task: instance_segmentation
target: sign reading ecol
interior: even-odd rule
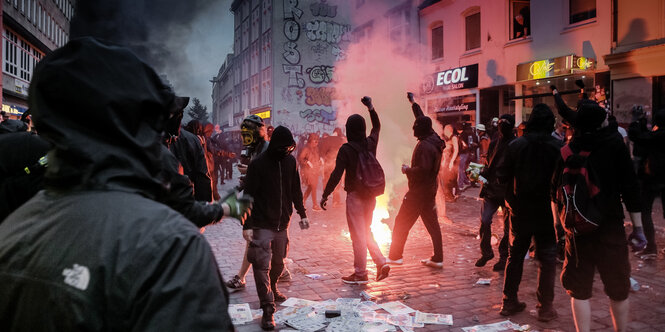
[[[423,91],[426,93],[430,93],[435,92],[436,89],[446,91],[450,90],[465,89],[477,87],[478,79],[478,64],[473,64],[471,65],[450,69],[433,74],[429,79],[431,83],[424,82],[423,87]]]
[[[437,76],[437,86],[440,86],[446,84],[456,83],[468,81],[469,79],[466,73],[467,67],[460,67],[462,68],[457,68],[438,73]]]

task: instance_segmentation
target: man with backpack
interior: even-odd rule
[[[376,280],[379,281],[388,277],[390,269],[370,229],[373,211],[376,203],[376,196],[382,195],[385,185],[385,179],[383,171],[376,158],[376,153],[380,129],[380,122],[370,97],[365,96],[360,100],[368,109],[372,125],[370,135],[366,137],[366,126],[364,118],[358,114],[351,115],[346,122],[346,128],[348,143],[343,144],[338,151],[335,167],[325,187],[320,204],[324,210],[328,197],[333,191],[341,179],[342,175],[346,172],[344,188],[347,192],[346,205],[346,214],[353,247],[355,273],[341,279],[346,284],[364,284],[368,283],[366,264],[368,250],[377,267]]]
[[[552,186],[557,191],[556,200],[561,209],[560,215],[566,229],[566,248],[561,280],[563,286],[571,297],[571,305],[577,331],[590,331],[591,308],[589,301],[591,297],[595,271],[597,269],[603,282],[605,292],[610,299],[610,309],[616,331],[626,331],[628,320],[630,277],[630,267],[626,237],[623,221],[624,215],[622,201],[629,212],[633,225],[633,232],[629,238],[634,249],[643,249],[646,244],[641,221],[639,187],[628,150],[617,130],[607,130],[607,112],[593,101],[580,102],[574,124],[576,134],[568,145],[562,149],[562,154]]]
[[[507,148],[505,157],[497,167],[496,175],[501,183],[506,185],[505,202],[510,212],[510,228],[511,236],[508,259],[505,269],[501,315],[510,316],[522,311],[526,308],[526,303],[518,301],[518,293],[523,271],[524,258],[528,251],[533,238],[535,242],[535,254],[540,263],[538,275],[537,295],[538,303],[538,321],[549,321],[557,318],[557,313],[553,306],[556,265],[556,240],[550,186],[555,167],[560,158],[560,150],[562,143],[551,136],[555,121],[554,114],[546,104],[539,104],[534,107],[526,126],[526,134],[513,140]]]
[[[637,253],[640,259],[648,260],[657,258],[657,248],[653,221],[651,216],[653,203],[656,197],[660,195],[662,200],[662,194],[665,190],[665,109],[658,110],[653,113],[652,126],[657,129],[650,131],[640,124],[645,117],[645,115],[641,108],[633,108],[633,120],[629,128],[628,134],[630,139],[636,146],[635,151],[639,147],[643,152],[644,158],[639,160],[637,171],[641,186],[641,204],[642,221],[647,241],[647,245],[645,249]]]
[[[411,166],[402,165],[402,173],[407,176],[409,189],[404,198],[395,220],[395,226],[393,231],[388,264],[403,265],[403,252],[408,233],[420,216],[432,240],[434,255],[430,258],[422,259],[421,263],[427,266],[438,268],[443,268],[443,256],[442,239],[435,202],[438,187],[437,176],[439,171],[444,143],[438,135],[433,131],[431,118],[425,116],[419,105],[414,101],[413,94],[409,92],[406,96],[412,104],[412,109],[415,119],[413,127],[414,136],[419,140],[412,155]]]

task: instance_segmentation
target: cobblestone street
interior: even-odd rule
[[[462,327],[507,320],[499,314],[502,295],[503,273],[492,272],[496,258],[480,269],[473,265],[479,254],[479,241],[476,237],[480,206],[477,187],[465,191],[457,202],[448,204],[446,213],[448,218],[439,218],[444,242],[444,267],[441,271],[423,266],[418,261],[431,255],[431,241],[422,223],[418,221],[409,235],[404,256],[404,265],[391,267],[390,277],[381,282],[372,282],[363,286],[344,285],[340,278],[353,272],[353,255],[344,213],[344,205],[321,212],[312,212],[310,202],[306,205],[311,226],[309,230],[301,231],[297,225],[298,217],[294,216],[290,230],[290,247],[288,267],[292,275],[292,281],[279,283],[280,290],[287,296],[317,301],[347,297],[359,297],[360,292],[365,291],[377,297],[376,303],[398,300],[416,310],[429,313],[452,314],[454,323],[452,327],[441,325],[425,325],[420,331],[461,331]],[[663,274],[663,252],[657,260],[643,262],[631,255],[633,276],[641,286],[639,291],[631,293],[630,331],[665,331],[665,278]],[[533,259],[526,259],[519,299],[529,305],[525,311],[509,318],[519,325],[529,324],[532,330],[575,331],[569,298],[557,280],[555,290],[555,306],[560,317],[546,324],[535,319],[537,266]],[[228,280],[237,273],[245,246],[238,223],[229,219],[219,224],[206,228],[205,235],[211,243],[224,278]],[[597,275],[591,304],[593,321],[592,329],[598,331],[612,330],[609,302],[602,289],[602,284]],[[253,276],[250,268],[246,289],[231,294],[231,303],[248,303],[253,310],[259,308]],[[660,248],[665,247],[662,207],[658,199],[654,213]],[[250,324],[236,326],[241,331],[260,331],[257,318]],[[491,285],[475,285],[479,278],[491,278]],[[501,234],[500,219],[495,216],[494,233]],[[368,260],[371,282],[376,267]],[[317,274],[322,277],[316,281],[305,274]],[[382,252],[387,255],[388,245],[382,245]],[[279,324],[276,330],[289,328]],[[227,182],[226,187],[232,186],[233,182]],[[496,244],[493,248],[498,258]],[[278,305],[277,310],[284,308]]]

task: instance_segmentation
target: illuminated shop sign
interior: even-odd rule
[[[23,107],[15,105],[2,104],[2,110],[9,114],[13,114],[17,116],[21,116],[28,109]]]
[[[262,119],[266,119],[270,118],[271,115],[271,111],[269,110],[266,111],[254,114],[256,115],[262,118]]]
[[[577,72],[591,70],[595,69],[596,61],[592,58],[581,57],[573,55],[569,55],[555,58],[542,60],[521,64],[517,66],[517,81],[522,81],[547,78],[573,74]]]
[[[472,94],[473,95],[467,95],[448,98],[440,98],[428,100],[427,105],[428,112],[445,113],[476,111],[476,96]]]
[[[478,86],[478,64],[471,65],[450,69],[436,73],[426,77],[422,85],[423,93],[427,94],[442,91],[456,90],[461,89],[474,88]]]

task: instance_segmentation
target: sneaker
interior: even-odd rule
[[[488,261],[494,258],[494,254],[492,253],[491,255],[487,256],[483,256],[476,261],[475,266],[477,267],[481,267],[485,266]]]
[[[389,258],[386,258],[386,263],[384,264],[397,265],[403,265],[403,258],[397,259],[398,260],[393,260]]]
[[[244,289],[246,287],[246,283],[237,275],[236,274],[233,278],[226,283],[227,288],[238,290]]]
[[[548,308],[539,308],[538,311],[537,317],[538,321],[544,322],[548,322],[557,318],[558,314],[556,310],[550,305]]]
[[[388,264],[384,264],[379,268],[377,268],[377,272],[376,281],[380,281],[388,277],[390,269],[390,267]]]
[[[341,278],[344,283],[349,284],[367,284],[368,282],[368,278],[367,276],[361,277],[358,276],[354,273],[349,276]]]
[[[498,272],[505,271],[506,261],[505,259],[501,259],[496,263],[494,264],[492,270]]]
[[[278,279],[278,282],[288,282],[292,280],[292,277],[289,270],[284,265],[284,269],[282,273]]]
[[[658,256],[656,252],[650,252],[646,253],[642,253],[639,257],[639,259],[644,260],[653,260],[657,259],[657,255]]]
[[[510,316],[523,311],[526,307],[526,303],[517,301],[510,301],[506,302],[503,302],[500,312],[500,315],[505,316]]]
[[[287,297],[276,288],[272,289],[272,290],[274,298],[274,302],[279,303],[283,302],[287,300]]]
[[[275,326],[275,322],[273,316],[275,309],[271,307],[265,307],[263,310],[263,315],[260,324],[261,329],[271,331],[269,330],[274,330]]]
[[[423,259],[419,262],[422,262],[420,263],[429,267],[435,268],[439,268],[439,269],[443,268],[443,262],[435,262],[430,259]]]

